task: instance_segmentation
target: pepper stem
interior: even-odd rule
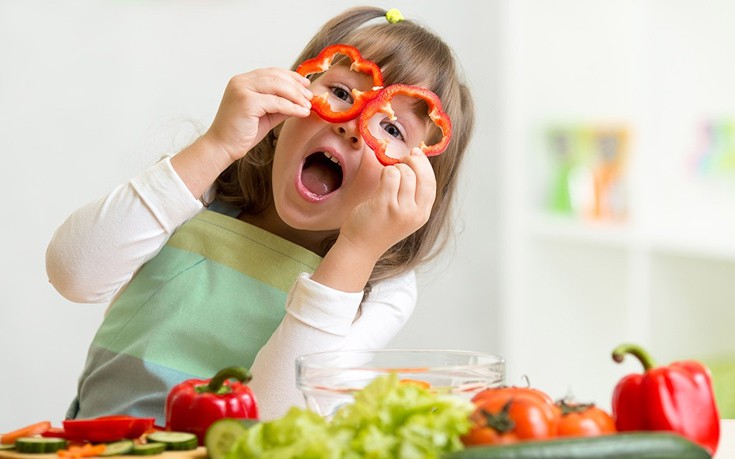
[[[235,379],[245,384],[250,381],[252,377],[248,369],[244,367],[228,367],[221,370],[212,378],[207,386],[207,391],[210,392],[217,393],[222,390],[222,387],[225,381],[231,379]]]
[[[641,363],[643,366],[645,372],[655,367],[655,363],[649,353],[644,350],[641,346],[633,344],[621,344],[613,350],[612,355],[613,360],[619,363],[623,361],[626,354],[630,354],[636,357]]]

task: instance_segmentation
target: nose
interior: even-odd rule
[[[357,125],[357,118],[350,121],[335,124],[333,128],[334,132],[338,134],[342,138],[346,139],[351,146],[356,149],[361,149],[363,145],[363,140]]]

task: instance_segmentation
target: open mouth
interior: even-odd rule
[[[318,197],[323,197],[333,192],[341,186],[343,178],[343,173],[342,168],[336,157],[326,152],[317,152],[308,156],[305,161],[301,173],[301,181],[304,186],[309,192]]]

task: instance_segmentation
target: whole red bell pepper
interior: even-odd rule
[[[215,421],[222,418],[258,419],[258,410],[256,400],[252,391],[246,384],[251,380],[250,372],[245,367],[229,367],[219,371],[211,380],[201,379],[193,379],[187,380],[173,387],[167,396],[165,408],[166,424],[166,430],[195,433],[201,446],[204,442],[204,436],[208,427]]]
[[[612,409],[618,431],[654,430],[673,431],[700,445],[712,455],[716,451],[720,434],[720,419],[713,392],[710,373],[707,367],[696,361],[679,361],[666,366],[656,367],[649,354],[639,346],[631,344],[623,344],[614,349],[612,356],[616,362],[622,362],[626,354],[634,355],[644,366],[644,374],[630,374],[620,380],[613,393]]]

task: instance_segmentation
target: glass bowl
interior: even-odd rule
[[[470,351],[429,349],[381,349],[320,352],[299,357],[296,361],[296,373],[297,385],[304,395],[307,407],[325,417],[330,417],[338,407],[351,401],[355,392],[363,388],[379,375],[396,372],[399,378],[425,384],[437,393],[450,394],[469,399],[483,389],[504,384],[505,362],[500,356]]]

